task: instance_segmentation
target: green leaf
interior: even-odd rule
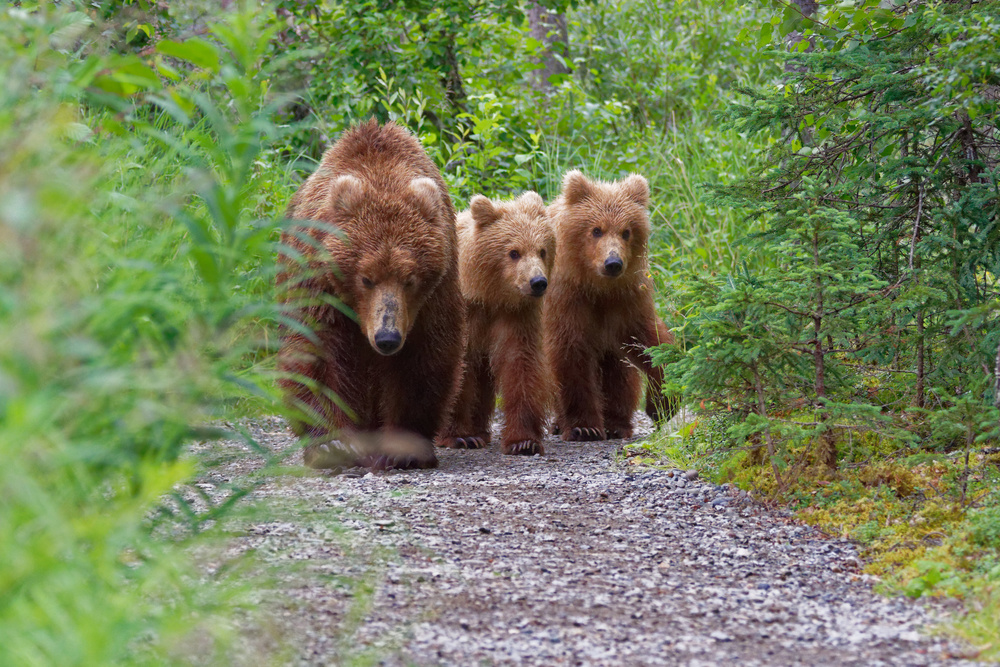
[[[198,67],[216,72],[220,69],[220,55],[217,47],[203,39],[197,38],[192,38],[182,42],[167,40],[161,41],[156,48],[159,53],[188,62]]]
[[[764,23],[761,27],[757,43],[759,48],[763,48],[770,45],[773,26],[769,23]]]
[[[122,60],[117,66],[110,68],[94,79],[93,85],[100,89],[113,94],[125,97],[145,91],[162,89],[162,84],[157,74],[137,57],[132,56]]]

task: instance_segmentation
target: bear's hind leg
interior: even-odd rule
[[[596,361],[584,340],[559,340],[546,351],[552,356],[555,379],[559,386],[556,425],[563,441],[595,441],[605,439],[600,397],[598,390],[598,371]]]
[[[602,388],[604,399],[604,421],[607,437],[612,439],[629,438],[633,435],[633,414],[639,402],[641,386],[641,379],[637,370],[620,354],[608,353],[601,361]]]

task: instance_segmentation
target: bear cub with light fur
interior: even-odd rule
[[[635,174],[616,182],[591,181],[576,169],[565,174],[561,196],[549,207],[559,249],[553,272],[553,283],[544,305],[545,348],[557,387],[556,422],[554,430],[567,442],[632,437],[632,417],[640,399],[641,383],[640,368],[648,378],[646,412],[655,420],[669,419],[676,406],[662,395],[663,371],[652,365],[645,349],[664,343],[673,343],[673,336],[655,312],[652,282],[648,274],[647,247],[650,231],[648,212],[650,194],[647,179]]]
[[[501,451],[505,454],[530,455],[543,452],[542,438],[550,388],[542,341],[542,297],[547,291],[556,251],[556,242],[544,202],[538,194],[529,192],[512,201],[493,201],[479,194],[472,198],[469,209],[458,215],[459,271],[461,289],[467,305],[468,337],[462,386],[450,431],[438,444],[446,447],[467,448],[485,447],[490,441],[490,421],[494,411],[497,389],[503,398],[504,422],[501,439]]]

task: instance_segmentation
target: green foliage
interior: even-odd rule
[[[600,99],[617,99],[629,102],[630,114],[637,127],[678,128],[683,135],[701,113],[715,111],[735,85],[766,81],[777,74],[776,61],[769,58],[754,58],[752,48],[738,35],[758,20],[758,10],[750,5],[737,3],[698,3],[687,0],[648,2],[617,0],[593,5],[575,14],[577,46],[574,59],[578,75],[592,95]]]
[[[650,179],[654,192],[654,274],[668,291],[677,272],[692,265],[729,271],[742,255],[735,242],[747,229],[738,212],[704,202],[700,186],[744,175],[765,153],[763,145],[715,128],[710,116],[736,81],[757,83],[775,68],[735,39],[741,25],[750,19],[750,11],[735,2],[701,7],[688,2],[662,2],[652,7],[633,2],[589,3],[566,12],[570,29],[569,52],[574,75],[557,80],[552,91],[540,92],[529,86],[541,45],[531,37],[519,3],[500,0],[484,4],[436,3],[432,11],[420,3],[279,3],[275,53],[301,55],[288,60],[275,84],[302,97],[285,111],[294,133],[287,139],[287,154],[313,161],[344,126],[370,116],[399,122],[416,132],[433,159],[439,164],[459,208],[475,193],[506,197],[531,188],[550,199],[559,193],[563,172],[579,167],[596,176],[614,179],[639,170]],[[647,66],[657,70],[649,89],[630,88],[623,80],[645,80]],[[564,11],[570,2],[541,3]],[[662,99],[672,99],[670,108],[660,106]],[[662,45],[652,37],[670,36]]]
[[[218,633],[212,617],[225,601],[225,586],[203,592],[180,545],[152,539],[149,514],[173,488],[194,473],[193,461],[180,457],[190,440],[219,437],[206,423],[232,413],[233,402],[251,392],[269,402],[267,384],[251,364],[262,343],[250,334],[256,322],[276,316],[269,298],[277,225],[256,218],[271,218],[288,191],[269,174],[262,146],[275,135],[265,80],[256,74],[270,38],[250,14],[236,13],[207,26],[205,37],[159,42],[155,54],[141,56],[107,48],[97,28],[97,13],[49,5],[0,9],[0,68],[7,82],[0,92],[0,240],[0,452],[5,464],[0,474],[0,572],[0,664],[102,664],[163,661],[197,623],[209,639]]]
[[[845,213],[824,205],[819,187],[806,181],[803,192],[789,199],[783,208],[775,210],[769,228],[752,241],[755,250],[766,254],[772,264],[754,274],[745,267],[741,273],[722,278],[696,277],[688,290],[690,314],[682,329],[692,343],[683,357],[667,369],[672,385],[682,388],[689,399],[743,413],[746,419],[731,430],[734,437],[765,444],[780,486],[781,472],[791,464],[788,445],[828,441],[840,422],[859,424],[879,419],[877,412],[834,399],[834,392],[853,383],[849,369],[841,362],[863,355],[862,332],[877,323],[879,316],[870,305],[885,284],[876,277],[856,238],[865,228]],[[812,413],[788,419],[788,404],[813,407]]]
[[[641,172],[653,187],[651,265],[659,311],[676,326],[681,344],[655,353],[669,369],[668,383],[703,412],[677,434],[664,434],[635,448],[648,460],[691,466],[792,502],[807,520],[866,544],[878,575],[897,571],[896,587],[913,595],[948,591],[982,601],[981,615],[995,609],[997,525],[994,469],[976,451],[1000,437],[992,376],[1000,337],[997,112],[1000,18],[996,3],[828,3],[811,19],[786,2],[772,10],[731,2],[544,2],[567,15],[571,38],[562,56],[573,74],[554,76],[544,92],[530,85],[544,45],[531,38],[521,2],[279,1],[274,8],[225,13],[204,0],[166,3],[125,0],[96,3],[24,3],[2,9],[0,25],[0,286],[0,452],[8,464],[0,474],[0,572],[0,664],[163,662],[189,637],[192,617],[216,613],[224,589],[199,590],[182,548],[161,535],[194,536],[231,511],[246,489],[232,487],[222,503],[177,489],[196,469],[184,453],[191,441],[219,437],[215,425],[243,412],[277,411],[267,373],[280,313],[272,295],[280,212],[301,178],[343,128],[372,116],[409,126],[441,169],[459,208],[475,193],[506,197],[531,188],[552,200],[570,167],[607,180]],[[810,470],[816,460],[853,465],[845,471]]]
[[[982,547],[991,548],[1000,551],[1000,506],[991,506],[971,513],[969,517],[970,533],[970,541],[974,544]]]
[[[995,4],[901,5],[892,10],[873,2],[828,5],[814,18],[802,17],[791,3],[760,32],[764,42],[797,30],[807,37],[787,57],[791,65],[782,84],[742,89],[748,101],[732,104],[719,115],[727,127],[772,139],[767,162],[751,176],[717,188],[714,200],[745,207],[765,229],[749,240],[761,270],[744,270],[724,279],[696,276],[690,280],[687,331],[692,332],[688,358],[676,367],[673,380],[687,387],[690,398],[741,407],[752,414],[742,434],[751,436],[776,425],[758,417],[812,404],[824,463],[837,465],[831,449],[857,429],[877,429],[905,442],[930,435],[929,445],[945,448],[983,443],[1000,435],[994,400],[999,254],[996,133],[997,103],[991,93],[1000,61],[1000,15]],[[756,372],[762,381],[762,402],[749,411],[748,377]],[[809,222],[813,210],[833,225],[825,230]],[[754,356],[769,359],[768,368],[754,370]],[[799,206],[803,196],[813,203],[811,209]]]
[[[1000,249],[1000,208],[997,87],[1000,82],[1000,6],[995,3],[885,3],[863,0],[844,3],[822,2],[816,16],[804,17],[795,3],[782,3],[776,15],[747,22],[741,34],[787,60],[782,79],[738,88],[744,97],[718,112],[722,126],[759,140],[767,155],[714,191],[709,204],[737,206],[751,217],[740,261],[721,276],[695,269],[674,281],[685,320],[681,329],[685,352],[657,352],[668,371],[668,383],[701,410],[683,447],[688,454],[705,448],[700,425],[706,416],[730,410],[740,421],[728,430],[730,439],[697,462],[715,476],[794,502],[803,518],[866,545],[870,572],[889,577],[893,587],[911,595],[944,594],[966,596],[971,614],[958,630],[982,644],[997,643],[996,625],[987,620],[996,610],[995,496],[986,493],[997,484],[996,468],[980,451],[1000,438],[997,386]],[[827,470],[806,467],[814,454]],[[720,446],[728,458],[718,464]]]

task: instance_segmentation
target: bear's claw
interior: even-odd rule
[[[463,436],[461,437],[449,437],[442,440],[438,445],[442,447],[457,449],[480,449],[485,448],[488,444],[488,439],[480,436]]]
[[[544,454],[544,449],[541,443],[536,440],[525,440],[503,445],[501,449],[503,454],[512,455],[525,455]]]
[[[610,428],[606,431],[607,439],[624,439],[631,438],[633,434],[633,430],[631,426],[626,427]]]
[[[567,433],[562,434],[565,441],[576,441],[581,442],[602,440],[606,439],[605,433],[603,429],[594,427],[574,427]]]

